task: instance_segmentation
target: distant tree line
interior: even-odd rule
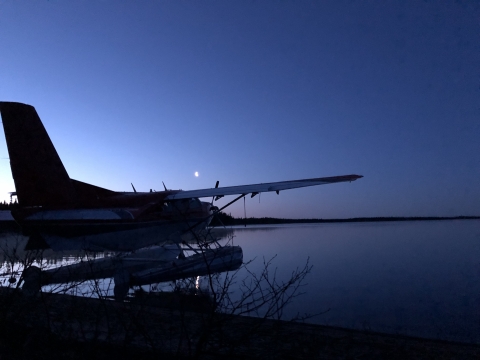
[[[9,210],[17,208],[19,206],[17,200],[13,201],[15,202],[11,202],[7,203],[6,201],[0,202],[0,210]]]
[[[340,219],[290,219],[266,217],[258,218],[235,218],[230,214],[221,212],[212,219],[210,226],[219,226],[226,225],[224,226],[245,225],[287,224],[296,223],[332,223],[355,222],[374,222],[397,221],[416,221],[439,220],[473,219],[480,219],[480,216],[467,216],[445,217],[364,217]]]

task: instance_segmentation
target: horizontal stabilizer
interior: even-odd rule
[[[96,199],[105,198],[118,194],[114,191],[110,190],[83,182],[77,180],[71,179],[71,181],[78,199],[81,201],[85,199]]]

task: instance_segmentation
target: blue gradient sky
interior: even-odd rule
[[[193,189],[213,187],[217,179],[222,186],[358,173],[366,177],[355,182],[265,194],[246,201],[247,216],[301,217],[414,216],[480,215],[480,6],[474,1],[368,1],[250,1],[179,1],[0,1],[0,100],[24,102],[35,106],[71,178],[115,190],[130,191],[132,181],[138,191],[161,190],[163,180],[169,188]],[[5,141],[0,141],[0,199],[8,199],[8,192],[14,189]],[[230,209],[234,216],[243,216],[243,202]]]

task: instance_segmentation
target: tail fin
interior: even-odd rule
[[[75,202],[75,189],[39,117],[34,107],[25,104],[10,102],[0,102],[0,109],[10,160],[10,165],[20,206],[67,206]]]

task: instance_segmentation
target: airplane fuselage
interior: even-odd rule
[[[46,207],[25,207],[12,211],[12,215],[21,226],[24,233],[30,236],[29,248],[41,247],[47,245],[55,250],[66,250],[81,249],[97,251],[109,250],[114,251],[130,251],[146,246],[168,242],[178,243],[184,240],[187,235],[194,235],[199,230],[208,226],[212,216],[211,204],[207,202],[201,202],[198,198],[194,198],[171,201],[163,201],[164,197],[173,192],[154,192],[152,193],[118,193],[89,207],[79,208],[66,208],[58,209]]]

